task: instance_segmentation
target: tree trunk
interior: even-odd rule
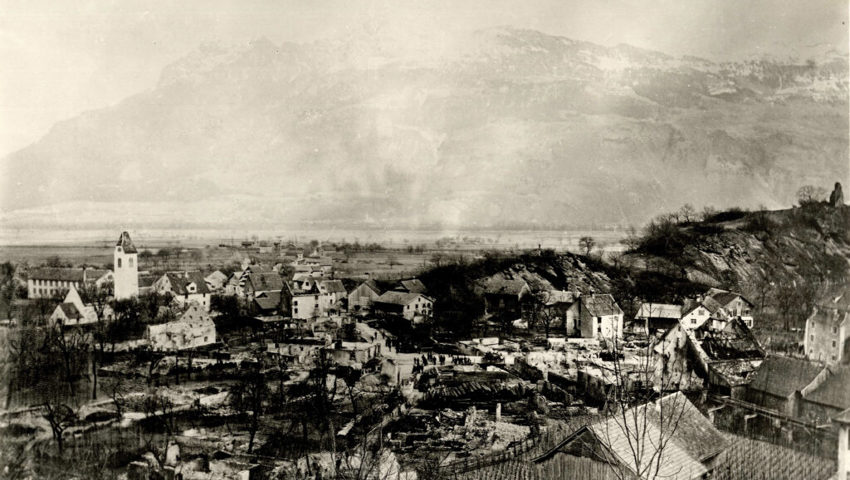
[[[91,400],[96,400],[97,396],[97,388],[98,376],[97,369],[98,363],[95,357],[98,355],[94,354],[92,357],[92,391]]]

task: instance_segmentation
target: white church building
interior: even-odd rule
[[[126,299],[137,296],[139,291],[138,272],[138,252],[132,241],[128,232],[123,231],[116,245],[114,251],[114,270],[113,274],[114,282],[114,296],[116,300]]]

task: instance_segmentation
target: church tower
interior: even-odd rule
[[[121,235],[114,249],[114,296],[117,300],[130,298],[138,295],[138,264],[137,251],[128,233],[125,230]]]

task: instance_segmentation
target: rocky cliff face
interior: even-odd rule
[[[368,36],[302,45],[259,40],[244,48],[204,46],[164,69],[156,87],[115,105],[56,124],[40,141],[2,160],[3,190],[0,198],[5,222],[88,218],[120,221],[107,205],[123,205],[116,211],[158,219],[269,224],[309,222],[369,225],[569,225],[595,223],[638,223],[660,210],[674,209],[685,202],[723,206],[788,205],[800,183],[823,184],[848,177],[848,58],[828,52],[811,59],[761,59],[731,64],[675,57],[622,45],[610,48],[527,30],[500,28],[478,32],[452,50],[433,52],[401,42],[378,41]]]
[[[680,272],[694,282],[735,289],[745,294],[759,306],[770,307],[782,314],[791,315],[797,320],[808,312],[812,302],[831,286],[847,281],[850,258],[850,210],[847,206],[835,207],[823,202],[781,211],[737,212],[726,213],[707,221],[680,226],[678,230],[683,237],[684,248],[672,254],[661,251],[649,256],[648,264],[668,272]]]

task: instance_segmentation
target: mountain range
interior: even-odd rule
[[[374,33],[302,44],[256,40],[241,46],[204,45],[163,69],[157,85],[111,106],[56,123],[40,140],[0,160],[4,184],[0,198],[2,225],[118,222],[150,225],[179,222],[210,225],[342,225],[407,227],[637,225],[660,211],[676,209],[683,204],[777,208],[791,204],[800,185],[828,186],[850,178],[848,142],[848,57],[835,51],[823,51],[808,58],[757,58],[726,62],[670,55],[623,45],[608,47],[525,29],[501,27],[474,32],[462,41],[442,45],[436,38],[416,43],[376,37]]]

